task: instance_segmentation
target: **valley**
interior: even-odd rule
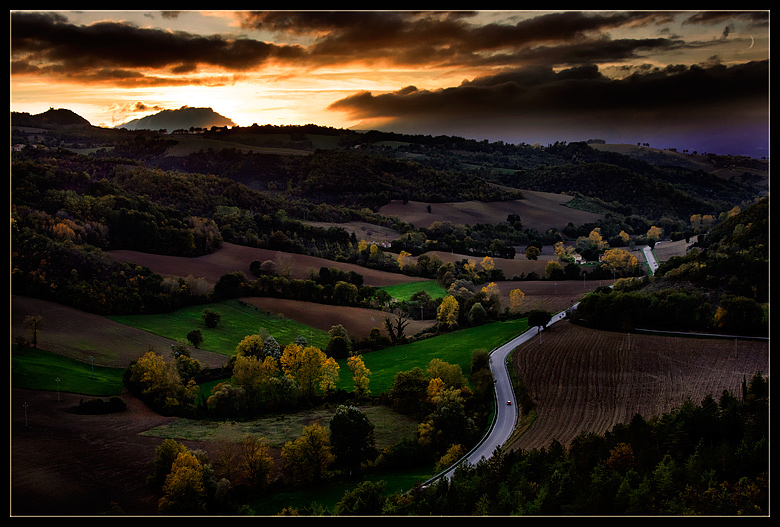
[[[768,162],[685,155],[642,148],[621,149],[575,143],[539,146],[478,143],[458,138],[407,137],[318,128],[212,129],[193,136],[122,130],[93,130],[102,147],[83,153],[61,147],[93,129],[39,123],[45,142],[12,153],[11,336],[14,365],[11,407],[12,515],[156,515],[161,491],[147,486],[162,439],[173,439],[215,461],[247,434],[274,438],[267,447],[273,466],[268,483],[258,487],[229,472],[220,472],[243,507],[218,513],[275,515],[273,496],[306,495],[313,483],[292,482],[283,449],[313,423],[326,428],[337,406],[356,405],[375,425],[376,445],[362,462],[363,478],[353,479],[334,465],[330,481],[342,494],[364,480],[399,477],[384,492],[394,500],[457,459],[450,449],[475,445],[484,434],[496,409],[490,383],[476,365],[480,356],[529,328],[535,316],[570,310],[568,317],[516,349],[508,362],[519,400],[517,432],[502,450],[505,455],[578,448],[587,436],[616,434],[637,415],[653,424],[712,397],[727,411],[727,391],[742,400],[769,379],[768,310]],[[242,414],[221,414],[207,402],[225,384],[249,390],[234,374],[242,338],[258,334],[278,341],[279,352],[299,340],[328,354],[340,368],[334,393],[302,397]],[[127,382],[131,369],[156,352],[177,379],[187,374],[173,350],[198,364],[191,381],[198,393],[165,413]],[[447,388],[451,401],[417,392],[414,404],[400,396],[396,381],[416,368],[425,376],[435,360],[456,366],[463,377]],[[125,384],[116,394],[127,409],[103,415],[77,414],[73,408],[97,395],[88,392],[95,365]],[[58,356],[85,370],[83,379],[69,384],[53,366],[48,371],[28,358],[38,350]],[[370,396],[360,396],[351,371],[353,357],[368,367]],[[760,486],[762,450],[750,453],[760,468],[742,475]],[[203,426],[212,423],[242,431],[210,437]],[[661,267],[650,274],[642,252],[650,246]],[[214,328],[205,324],[204,311],[218,311],[221,318]],[[406,298],[393,298],[384,288],[405,285]],[[686,464],[694,443],[674,454]],[[447,375],[423,379],[431,391]],[[166,397],[183,397],[184,382]],[[294,502],[299,510],[311,510],[311,502]],[[340,495],[321,505],[332,511]]]

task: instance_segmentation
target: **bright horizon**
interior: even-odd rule
[[[37,114],[52,108],[68,108],[97,126],[111,127],[148,115],[185,106],[210,108],[241,126],[256,124],[313,124],[343,128],[371,128],[408,133],[456,135],[474,139],[528,144],[602,139],[610,143],[649,143],[652,147],[762,157],[769,151],[769,12],[663,11],[499,11],[477,12],[333,11],[284,11],[256,12],[222,11],[163,12],[145,11],[11,11],[11,111]]]

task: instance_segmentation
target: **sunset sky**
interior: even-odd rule
[[[180,11],[11,11],[11,111],[40,113],[52,108],[69,108],[97,126],[110,127],[167,109],[208,106],[241,126],[256,124],[316,124],[340,128],[375,129],[531,144],[602,139],[610,143],[645,143],[660,148],[755,156],[769,155],[769,11],[504,11],[465,12],[433,11]]]

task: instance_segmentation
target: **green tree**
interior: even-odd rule
[[[203,337],[202,332],[198,329],[190,331],[187,335],[187,340],[191,343],[193,347],[198,348],[203,341]]]
[[[340,405],[329,422],[331,448],[335,456],[336,463],[350,474],[359,472],[362,463],[367,460],[374,450],[374,426],[363,411],[353,405]]]
[[[203,312],[202,317],[205,324],[207,328],[215,328],[219,323],[221,319],[221,314],[212,310],[207,308]]]
[[[386,484],[384,481],[373,482],[369,481],[364,481],[358,485],[352,490],[346,492],[342,498],[337,504],[335,510],[335,515],[345,516],[349,515],[370,516],[377,516],[382,514],[385,501],[384,492]]]

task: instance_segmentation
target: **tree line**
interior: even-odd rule
[[[618,424],[602,434],[582,433],[567,448],[555,440],[542,449],[499,451],[474,465],[459,466],[451,478],[401,492],[387,492],[384,480],[363,481],[345,492],[334,507],[326,508],[314,501],[306,505],[281,507],[277,515],[396,516],[520,515],[525,516],[708,516],[767,515],[769,511],[768,379],[758,373],[743,382],[741,395],[724,390],[717,399],[708,394],[698,405],[690,400],[669,412],[647,419],[637,414],[629,423]],[[257,436],[246,435],[239,444],[224,445],[213,459],[203,451],[193,451],[169,438],[158,447],[149,484],[158,494],[161,514],[216,514],[253,515],[250,502],[260,493],[326,482],[354,471],[392,467],[398,462],[409,462],[419,447],[404,443],[379,453],[373,446],[373,426],[359,408],[342,404],[326,427],[318,424],[304,428],[299,438],[287,442],[282,449],[280,473],[274,483],[274,463],[267,444]],[[443,386],[415,370],[399,376],[394,386],[399,406],[413,412],[427,386]],[[439,462],[446,463],[456,460],[462,450],[451,446]],[[417,445],[425,441],[426,423],[421,424]],[[437,397],[451,401],[445,390]],[[377,455],[373,464],[365,461]]]

